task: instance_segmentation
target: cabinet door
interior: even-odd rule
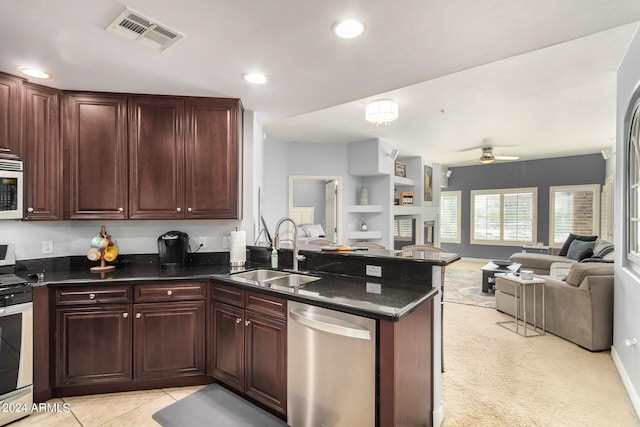
[[[204,330],[205,320],[205,301],[148,304],[134,304],[134,379],[149,379],[201,375],[205,374],[205,334]]]
[[[24,105],[23,154],[25,169],[25,202],[26,210],[25,219],[32,220],[53,220],[62,219],[62,151],[60,146],[59,91],[36,85],[24,83]]]
[[[71,219],[126,219],[128,210],[127,167],[127,129],[126,118],[127,99],[124,95],[90,94],[66,94],[64,105],[64,128],[65,142],[69,151],[69,202]]]
[[[131,361],[132,357],[131,346],[131,304],[122,304],[120,305],[104,305],[100,307],[63,308],[56,310],[57,322],[57,358],[56,380],[57,386],[129,381],[131,377]]]
[[[212,302],[213,341],[211,358],[213,376],[229,386],[241,392],[245,391],[244,390],[244,310],[225,304]]]
[[[22,155],[21,148],[20,115],[20,111],[22,95],[22,79],[12,76],[0,73],[0,150],[9,150],[12,154]]]
[[[241,107],[238,99],[188,99],[186,103],[187,124],[186,135],[186,198],[187,218],[207,218],[240,219],[240,202],[239,156],[241,141]]]
[[[184,210],[184,136],[183,132],[184,110],[184,101],[179,97],[129,97],[129,219],[183,219],[185,215]]]
[[[245,372],[245,394],[259,401],[281,413],[286,413],[286,386],[287,382],[286,371],[286,338],[287,334],[286,323],[277,319],[253,313],[246,311],[245,332],[246,359]]]

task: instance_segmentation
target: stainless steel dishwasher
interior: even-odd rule
[[[288,341],[287,400],[288,417],[287,422],[292,427],[325,427],[352,426],[366,427],[375,425],[375,377],[376,320],[300,303],[289,301]]]

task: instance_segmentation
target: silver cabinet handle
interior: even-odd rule
[[[28,206],[27,211],[30,213],[34,212],[34,208],[30,207],[29,208]]]
[[[171,296],[173,294],[172,290],[168,290],[167,293],[168,296]]]
[[[122,313],[122,317],[124,318],[127,318],[128,317],[128,313],[124,312],[126,313]]]
[[[140,313],[136,313],[136,318],[139,319],[141,318],[141,314]]]
[[[96,296],[94,293],[90,293],[89,295],[89,299],[95,299],[95,295]]]
[[[241,320],[240,318],[236,318],[236,324],[238,324],[242,321]]]
[[[192,208],[188,207],[190,208],[187,208],[188,213],[189,212],[192,212]]]
[[[177,212],[181,212],[181,208],[179,206],[176,210]]]
[[[293,309],[289,311],[289,317],[293,320],[312,329],[352,338],[367,340],[371,340],[371,331],[358,325],[352,323],[345,320],[337,319],[328,316],[320,315],[316,315],[307,311],[299,309]]]
[[[248,321],[245,321],[245,326],[246,326],[250,325],[250,321],[246,320]]]
[[[124,210],[121,206],[119,209],[118,207],[118,212],[120,212],[120,213],[124,211]]]

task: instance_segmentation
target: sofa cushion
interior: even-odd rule
[[[574,240],[589,241],[594,242],[599,237],[597,236],[592,236],[576,235],[572,233],[570,233],[562,247],[558,255],[561,256],[566,256],[568,251],[571,244]]]
[[[521,269],[528,269],[533,270],[535,274],[549,274],[551,265],[555,262],[565,262],[574,263],[578,261],[576,260],[569,259],[563,256],[526,252],[518,252],[511,255],[509,259],[512,262],[521,264]]]
[[[592,249],[594,245],[594,241],[584,241],[576,239],[572,241],[568,250],[566,257],[571,259],[578,260],[590,257],[594,254]]]
[[[614,265],[611,263],[606,263],[591,262],[587,263],[579,263],[573,264],[565,281],[569,285],[577,287],[581,284],[585,277],[590,276],[613,276],[614,272]]]
[[[597,240],[594,245],[593,249],[593,253],[594,253],[593,257],[598,258],[604,258],[608,255],[612,253],[614,249],[614,245],[610,242],[603,240]]]

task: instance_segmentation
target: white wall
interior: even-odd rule
[[[198,244],[198,237],[207,237],[207,247],[199,252],[227,251],[222,239],[236,228],[247,231],[247,242],[253,242],[254,236],[253,226],[254,210],[257,209],[254,194],[254,185],[261,180],[261,147],[254,153],[254,142],[253,135],[262,133],[260,127],[255,133],[253,115],[252,111],[245,111],[243,155],[244,162],[243,177],[243,220],[205,220],[171,221],[134,220],[124,221],[26,221],[8,220],[0,221],[0,244],[14,243],[16,247],[16,256],[18,260],[76,255],[84,255],[90,247],[90,239],[99,233],[101,225],[105,225],[108,233],[117,241],[121,254],[158,253],[157,238],[166,231],[177,230],[189,233],[190,245],[194,250]],[[54,241],[54,254],[42,254],[42,241]]]
[[[640,415],[640,400],[638,396],[640,389],[640,348],[630,348],[625,346],[625,340],[635,338],[640,342],[640,274],[631,271],[625,255],[624,218],[624,195],[623,188],[625,180],[626,164],[625,133],[624,121],[631,94],[640,83],[640,35],[636,33],[618,70],[617,109],[616,165],[615,170],[615,202],[614,216],[616,225],[615,230],[616,260],[615,265],[614,320],[614,341],[612,351],[612,355],[637,413]]]

